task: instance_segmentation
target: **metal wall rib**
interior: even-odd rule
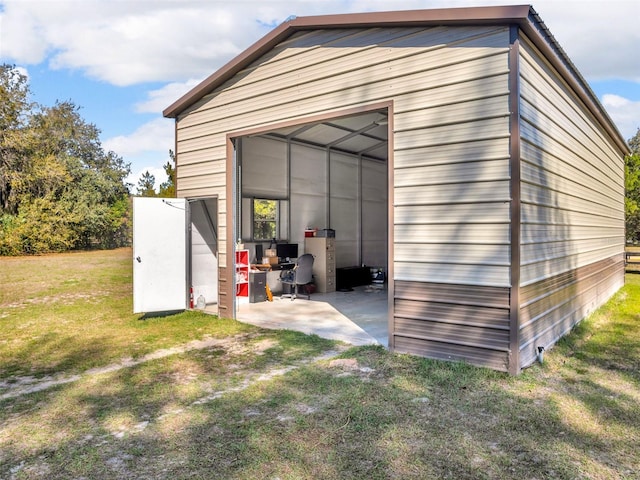
[[[463,361],[504,371],[508,370],[509,348],[509,288],[438,284],[423,282],[396,281],[394,295],[395,328],[394,341],[396,350],[446,360]]]
[[[525,367],[536,361],[538,347],[548,348],[564,335],[570,331],[572,327],[608,300],[622,286],[624,275],[624,255],[622,254],[528,285],[521,290],[521,335],[522,341],[520,348],[521,366]]]
[[[538,347],[548,348],[583,318],[607,300],[624,283],[624,264],[622,254],[624,247],[624,172],[623,155],[598,125],[585,107],[527,39],[523,38],[521,45],[520,79],[521,83],[521,156],[522,164],[521,193],[522,209],[521,226],[520,366],[524,367],[535,361]]]

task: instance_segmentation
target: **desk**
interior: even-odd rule
[[[294,269],[295,263],[288,262],[290,263],[270,264],[252,264],[250,269],[266,272],[266,282],[273,294],[280,294],[283,290],[283,286],[280,280],[280,275],[283,270],[289,270]]]
[[[251,264],[250,266],[252,270],[264,271],[268,271],[271,270],[271,265],[269,264]]]
[[[272,265],[271,264],[271,269],[279,271],[284,270],[290,270],[294,268],[296,264],[292,262],[287,262],[289,263],[280,263]]]
[[[264,271],[272,271],[290,270],[295,267],[295,263],[291,262],[286,263],[270,264],[251,264],[251,269],[255,270]]]

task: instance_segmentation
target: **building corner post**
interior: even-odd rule
[[[511,25],[510,30],[509,59],[509,81],[510,141],[510,187],[511,193],[510,216],[510,287],[509,316],[510,332],[508,366],[509,373],[513,375],[519,374],[521,370],[520,363],[520,291],[521,237],[521,160],[520,153],[521,149],[520,140],[521,136],[520,127],[520,50],[519,28],[517,25]]]

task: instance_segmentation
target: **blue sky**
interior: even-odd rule
[[[288,17],[323,14],[524,3],[499,1],[381,0],[237,0],[231,1],[201,0],[0,0],[0,62],[14,64],[28,75],[35,102],[52,106],[56,100],[71,100],[80,107],[83,118],[100,128],[103,147],[114,151],[131,164],[133,184],[146,169],[155,174],[158,183],[164,180],[162,165],[169,159],[168,150],[174,146],[173,121],[162,117],[162,110]],[[598,96],[626,140],[640,129],[640,63],[637,59],[640,31],[636,25],[640,15],[640,0],[542,0],[533,2],[533,6]]]

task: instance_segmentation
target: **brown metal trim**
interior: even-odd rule
[[[176,198],[179,198],[178,191],[178,119],[176,118],[174,122],[174,160],[175,182],[175,194]]]
[[[387,179],[387,204],[388,208],[387,215],[387,276],[388,338],[388,347],[390,351],[394,351],[395,347],[395,341],[394,330],[395,332],[394,297],[395,284],[394,277],[394,184],[394,134],[395,130],[394,123],[394,104],[392,100],[388,106],[388,132],[387,136],[388,140]]]
[[[427,25],[455,25],[468,23],[479,24],[493,24],[497,21],[504,23],[517,22],[527,19],[531,8],[527,5],[516,5],[514,6],[463,7],[446,8],[358,13],[300,17],[291,21],[291,27],[299,29],[340,28],[386,28]]]
[[[228,289],[227,287],[228,283],[227,272],[229,269],[226,267],[219,267],[218,270],[219,287],[218,290],[218,315],[223,318],[230,318],[231,316],[229,308],[229,305],[232,305],[233,300],[229,301]]]
[[[231,136],[227,134],[226,141],[226,215],[227,233],[225,241],[226,243],[226,267],[224,271],[224,282],[219,282],[219,293],[224,288],[224,295],[219,294],[220,300],[224,299],[224,308],[230,317],[235,317],[234,305],[235,303],[235,283],[234,278],[235,250],[233,226],[234,204],[233,184],[234,174],[234,152],[235,148]]]
[[[438,303],[474,307],[480,307],[508,311],[510,307],[510,287],[503,287],[436,283],[427,281],[423,282],[400,280],[396,283],[398,290],[395,294],[395,299],[428,303]]]
[[[520,353],[521,368],[525,368],[535,361],[537,347],[541,346],[547,349],[553,345],[575,325],[584,319],[575,317],[575,310],[592,303],[594,309],[605,303],[609,297],[603,297],[604,292],[611,292],[613,286],[621,287],[624,283],[624,255],[617,255],[547,278],[523,288],[523,297],[532,299],[522,308],[522,316],[528,320],[522,326]],[[536,309],[542,311],[545,315],[536,315]],[[548,308],[553,304],[553,309]]]
[[[394,325],[393,338],[395,351],[402,353],[411,353],[430,358],[437,358],[446,360],[456,359],[501,370],[508,370],[508,362],[510,347],[510,289],[506,287],[478,286],[397,280],[393,297],[388,301],[394,305]],[[414,345],[409,349],[408,344]]]
[[[509,108],[511,113],[510,120],[510,183],[511,197],[510,214],[511,218],[510,227],[510,271],[511,284],[510,299],[510,342],[509,373],[516,376],[520,371],[519,349],[520,339],[520,259],[521,223],[521,169],[520,146],[520,73],[519,69],[520,57],[520,42],[519,37],[520,31],[517,26],[512,26],[510,30],[509,73]]]

